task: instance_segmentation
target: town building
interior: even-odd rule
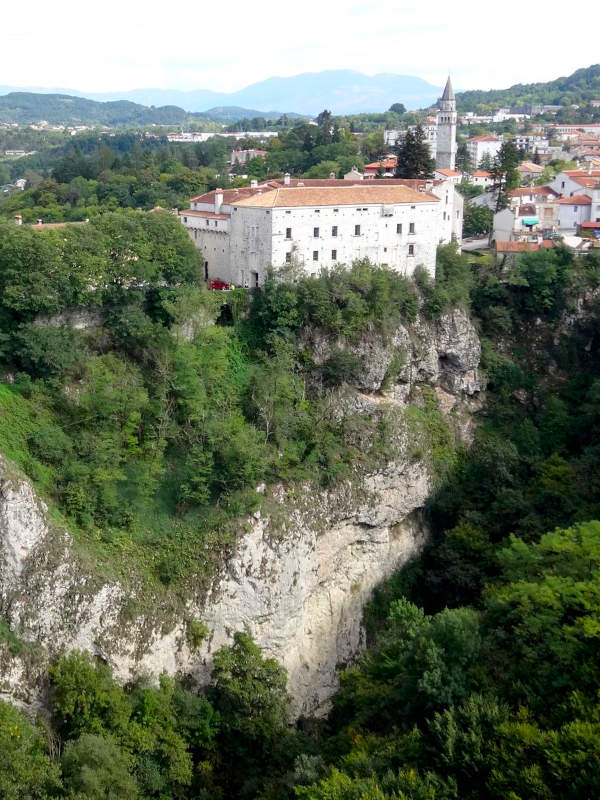
[[[481,186],[485,189],[493,185],[493,180],[491,172],[484,170],[476,170],[471,173],[470,178],[470,182],[477,186]]]
[[[392,177],[395,175],[397,164],[397,157],[394,155],[389,155],[384,159],[365,165],[363,175],[364,179],[379,177]]]
[[[254,158],[265,158],[267,154],[267,151],[262,149],[236,149],[231,152],[230,163],[232,166],[236,164],[245,164]]]
[[[204,253],[204,279],[218,279],[238,285],[254,287],[263,283],[268,269],[291,263],[300,264],[309,275],[341,263],[349,264],[356,259],[365,258],[406,275],[411,275],[418,264],[434,275],[437,244],[461,239],[463,202],[454,185],[448,181],[382,179],[370,181],[337,179],[300,180],[287,177],[238,189],[218,190],[193,198],[190,209],[181,213],[180,217],[194,243]]]
[[[524,161],[515,168],[522,182],[527,181],[532,181],[540,178],[544,170],[543,166],[534,163],[530,161]]]
[[[467,150],[472,168],[475,169],[480,166],[482,159],[487,156],[493,161],[501,148],[502,140],[492,135],[482,135],[469,138],[466,142]]]

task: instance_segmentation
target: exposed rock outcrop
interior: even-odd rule
[[[40,644],[33,659],[3,651],[0,693],[26,704],[36,702],[45,664],[55,653],[79,647],[105,659],[123,682],[141,672],[191,673],[201,682],[209,680],[213,653],[237,631],[247,627],[264,651],[287,667],[294,714],[323,711],[337,684],[337,668],[355,657],[365,645],[361,611],[376,585],[421,551],[427,534],[420,512],[432,487],[432,476],[414,441],[414,432],[398,409],[416,383],[426,382],[452,401],[479,391],[479,343],[468,317],[457,310],[431,326],[421,323],[397,330],[388,342],[374,336],[352,346],[362,365],[357,381],[363,403],[395,408],[391,463],[324,492],[304,485],[290,495],[280,486],[265,492],[262,509],[245,522],[245,528],[207,594],[195,594],[192,585],[188,601],[178,605],[163,597],[147,597],[140,588],[101,578],[87,568],[68,532],[49,520],[48,512],[25,478],[15,475],[8,464],[0,459],[0,612],[20,639]],[[368,394],[380,388],[399,349],[405,354],[387,398]],[[201,620],[211,633],[195,651],[186,632],[190,620]],[[311,343],[315,356],[325,360],[333,345],[314,333]]]

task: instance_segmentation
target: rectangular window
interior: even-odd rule
[[[286,213],[287,214],[291,214],[291,210],[286,210],[285,214]]]
[[[333,209],[334,213],[338,213],[339,211],[339,209],[337,208],[335,208]]]
[[[337,259],[337,249],[336,251],[335,249],[331,251],[331,259],[332,261],[336,261]]]
[[[184,216],[184,223],[187,223],[187,217]]]
[[[338,226],[332,226],[332,234],[331,232],[332,237],[337,237],[338,233]]]
[[[206,222],[206,226],[209,226],[210,222],[207,218]]]
[[[312,261],[318,261],[318,257],[319,255],[318,251],[313,251]]]
[[[319,227],[314,227],[313,232],[313,236],[314,238],[318,238],[319,236]]]
[[[410,256],[414,256],[414,245],[412,244],[411,243],[408,247],[408,255]]]
[[[320,213],[320,209],[315,209],[315,213]]]
[[[412,221],[409,225],[409,232],[410,234],[414,234],[415,232],[415,223],[413,222]]]
[[[356,236],[360,236],[361,234],[361,230],[360,225],[355,225],[354,231],[354,235]]]
[[[286,252],[285,260],[287,264],[291,263],[291,259],[292,253],[290,252]]]
[[[258,272],[251,271],[253,286],[258,288],[259,284],[259,276]]]
[[[291,239],[292,237],[292,229],[290,228],[286,228],[286,239]]]
[[[396,226],[396,230],[397,234],[402,234],[402,224],[400,223],[399,222]]]

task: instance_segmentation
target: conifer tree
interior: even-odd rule
[[[396,149],[397,163],[395,177],[408,179],[425,178],[433,176],[434,162],[430,154],[429,146],[426,140],[424,131],[421,125],[417,125],[414,130],[408,129],[405,137]]]

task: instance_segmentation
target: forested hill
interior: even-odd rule
[[[130,124],[177,124],[185,121],[189,115],[183,109],[173,106],[154,107],[150,108],[128,101],[99,102],[69,95],[55,94],[41,94],[25,92],[13,92],[0,97],[0,121],[28,124],[43,120],[53,124],[103,124],[107,125]]]
[[[456,97],[458,110],[474,110],[481,106],[507,106],[541,104],[556,105],[583,104],[593,99],[600,99],[600,63],[589,67],[576,70],[572,75],[564,77],[545,83],[517,84],[505,90],[475,90],[457,93]]]
[[[11,122],[23,124],[29,124],[44,120],[52,124],[88,125],[99,124],[111,126],[120,125],[179,125],[191,120],[208,120],[226,123],[231,123],[243,118],[266,117],[277,117],[281,113],[276,111],[263,112],[236,106],[221,106],[202,113],[191,113],[176,105],[154,106],[146,106],[126,100],[102,102],[65,94],[50,94],[30,92],[11,92],[0,97],[0,122]]]

